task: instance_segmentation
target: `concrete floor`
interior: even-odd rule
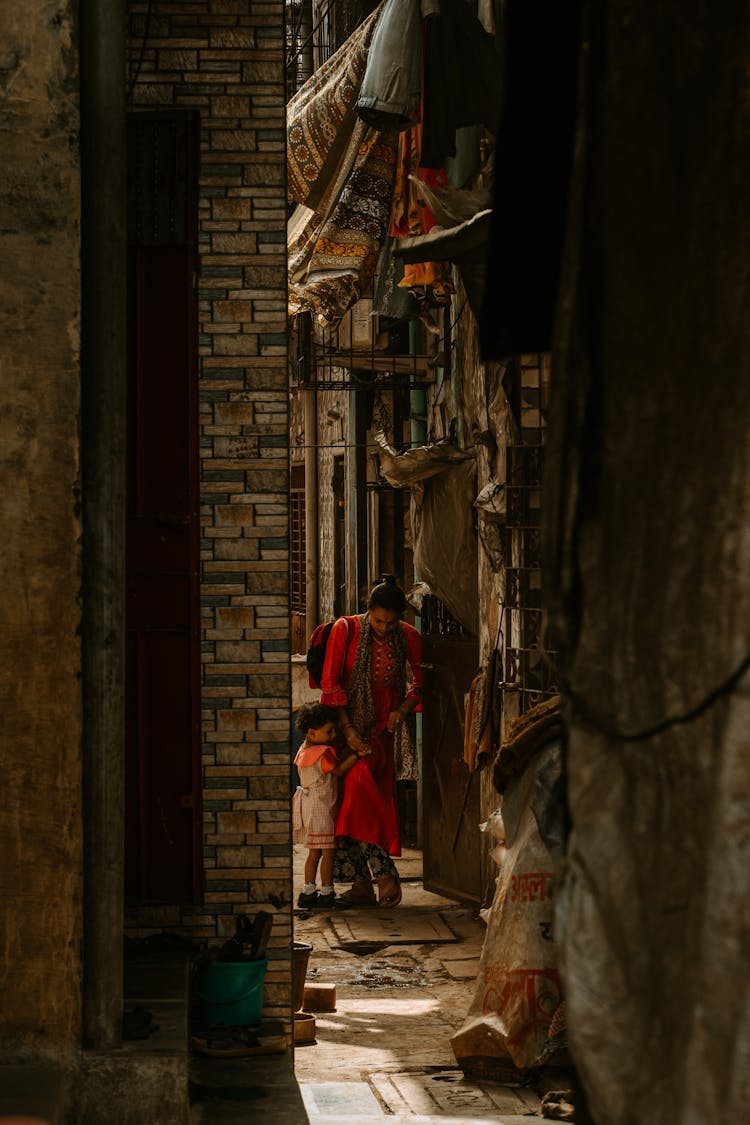
[[[339,1125],[343,1122],[403,1121],[413,1125],[431,1121],[508,1125],[539,1119],[539,1099],[531,1089],[468,1081],[457,1066],[449,1039],[462,1025],[472,1001],[486,926],[474,910],[425,891],[421,882],[421,852],[408,850],[397,863],[402,877],[403,902],[391,911],[372,909],[300,912],[295,921],[295,940],[312,945],[306,979],[308,984],[333,983],[336,990],[336,1011],[316,1013],[316,1043],[295,1048],[295,1071],[311,1125]],[[295,900],[301,884],[305,848],[295,846]]]
[[[335,1011],[315,1011],[315,1041],[283,1054],[224,1060],[192,1058],[191,1075],[195,1097],[191,1112],[191,1125],[244,1125],[261,1119],[269,1125],[452,1125],[527,1125],[532,1120],[542,1121],[539,1098],[530,1087],[465,1078],[454,1057],[449,1039],[462,1025],[473,998],[486,927],[474,910],[424,891],[421,880],[421,852],[407,851],[398,862],[404,894],[402,904],[393,910],[370,909],[295,912],[295,941],[311,945],[305,983],[335,985]],[[305,848],[294,847],[294,901],[301,888]]]

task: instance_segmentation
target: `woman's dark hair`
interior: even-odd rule
[[[367,609],[382,608],[402,614],[406,607],[406,598],[404,592],[398,585],[392,575],[385,574],[381,576],[379,583],[372,588],[367,604]]]
[[[300,707],[296,714],[295,725],[297,729],[304,733],[311,729],[317,729],[331,722],[338,723],[338,710],[322,703],[311,703]]]

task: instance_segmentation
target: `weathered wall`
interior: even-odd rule
[[[81,813],[80,586],[79,369],[80,255],[77,64],[71,41],[74,4],[30,0],[26,5],[3,5],[0,85],[4,107],[0,124],[0,341],[0,510],[4,535],[0,558],[0,768],[3,774],[0,789],[0,975],[3,980],[3,1002],[0,1008],[0,1050],[12,1053],[26,1047],[42,1054],[65,1055],[80,1041],[81,871],[82,839]]]
[[[319,584],[320,620],[324,621],[333,617],[335,592],[334,571],[334,534],[335,504],[333,488],[335,458],[343,456],[345,473],[348,435],[348,391],[326,390],[318,393],[318,432],[317,439],[320,451],[318,469],[319,495],[318,499],[319,549]],[[340,372],[342,377],[346,377],[348,372]]]
[[[506,364],[481,360],[478,325],[456,271],[456,291],[451,310],[453,329],[453,399],[464,446],[474,450],[477,467],[476,496],[488,485],[504,486],[497,496],[498,513],[475,507],[478,547],[478,629],[480,665],[487,668],[498,650],[493,685],[500,722],[494,734],[493,752],[499,748],[507,723],[554,691],[554,656],[550,652],[545,619],[533,609],[540,596],[539,543],[539,515],[543,501],[536,473],[546,434],[546,402],[549,386],[549,356],[541,353],[517,357]],[[493,784],[491,768],[484,768],[481,779],[480,820],[485,821],[502,802]],[[491,897],[498,868],[488,859],[492,841],[481,836],[484,892]],[[533,679],[525,674],[532,659],[542,661],[542,652],[551,664],[540,690],[539,676]],[[428,397],[433,422],[440,409],[435,388]],[[512,409],[509,394],[517,400]]]
[[[134,71],[143,46],[142,65],[132,100],[136,108],[183,107],[201,111],[199,230],[200,402],[202,477],[203,734],[206,893],[203,906],[182,909],[180,922],[198,939],[220,938],[234,931],[236,913],[268,909],[275,914],[264,995],[266,1015],[288,1017],[290,1009],[291,867],[289,772],[291,690],[289,664],[288,555],[288,396],[287,392],[283,5],[280,0],[167,0],[155,6],[145,45],[147,3],[130,3],[130,66]],[[141,930],[175,924],[174,913],[149,909],[130,919]]]
[[[309,436],[305,431],[302,393],[293,396],[290,409],[290,431],[291,459],[295,464],[304,461],[304,447],[308,440],[316,442],[318,450],[318,530],[319,620],[324,621],[333,617],[334,597],[334,504],[333,485],[334,463],[337,456],[347,456],[347,428],[348,394],[346,390],[319,389],[317,393],[317,434]],[[347,373],[339,369],[326,372],[326,379],[347,377]],[[304,681],[300,686],[300,692],[295,694],[295,703],[301,702],[308,693]]]
[[[746,1120],[750,1111],[750,1025],[748,1021],[750,717],[747,671],[750,607],[749,284],[748,279],[750,134],[747,123],[750,16],[745,3],[679,10],[616,2],[600,12],[589,34],[588,98],[582,117],[561,318],[554,360],[548,523],[549,573],[569,722],[569,795],[573,827],[561,913],[569,1039],[598,1125],[689,1125]]]
[[[506,398],[499,386],[502,370],[499,364],[483,362],[480,357],[477,322],[455,271],[457,293],[453,300],[451,320],[455,322],[455,367],[461,386],[461,428],[466,444],[475,448],[477,467],[476,495],[492,478],[505,479]],[[502,607],[504,571],[494,568],[480,538],[478,549],[478,582],[479,600],[478,626],[480,666],[488,660],[497,640]],[[493,842],[484,834],[479,834],[484,901],[491,901],[498,869],[489,856]],[[483,769],[480,783],[480,823],[484,822],[499,807],[500,798],[492,783],[491,769]],[[477,524],[483,516],[476,512]]]

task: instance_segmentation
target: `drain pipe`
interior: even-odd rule
[[[426,424],[426,394],[423,388],[415,386],[416,379],[413,373],[410,378],[410,440],[412,448],[425,444],[427,431]],[[415,716],[415,732],[418,769],[417,796],[417,848],[423,848],[423,783],[423,742],[422,715],[419,711]],[[423,350],[423,327],[420,321],[409,321],[409,349],[412,356],[420,355]],[[418,614],[415,619],[415,625],[421,633],[421,618]],[[419,581],[418,575],[414,571],[414,582]]]
[[[304,392],[305,475],[305,550],[306,567],[305,571],[306,591],[305,603],[306,619],[306,634],[308,638],[319,621],[319,543],[318,524],[319,520],[318,505],[318,422],[317,393],[315,387],[307,387]]]
[[[83,1042],[88,1048],[107,1049],[121,1044],[123,996],[124,860],[124,702],[125,572],[126,206],[125,51],[126,6],[124,0],[80,0],[82,224],[82,299],[81,426],[83,481],[83,617],[82,626],[84,901],[83,997]]]
[[[303,312],[296,317],[298,370],[304,387],[303,394],[305,457],[305,598],[306,633],[308,639],[319,620],[319,578],[318,443],[318,408],[316,376],[313,365],[313,330],[312,317],[309,312]]]

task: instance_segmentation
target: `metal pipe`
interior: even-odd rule
[[[356,444],[358,439],[358,426],[357,426],[359,391],[355,389],[348,397],[347,434],[348,442],[345,458],[346,536],[345,567],[345,591],[346,613],[351,614],[359,613],[358,580],[358,550],[359,546],[358,531],[358,469]]]
[[[318,472],[317,447],[318,427],[317,391],[314,386],[304,389],[305,478],[305,571],[306,593],[305,597],[306,635],[308,638],[320,619],[319,600],[319,551]]]
[[[427,435],[426,416],[427,403],[426,394],[423,388],[415,387],[415,375],[410,377],[410,438],[412,449],[426,442]],[[420,712],[415,715],[415,734],[418,771],[417,794],[417,847],[423,847],[423,739],[422,716]],[[411,355],[419,355],[423,348],[424,329],[420,321],[409,321],[409,346]],[[421,633],[421,618],[418,614],[414,623]],[[413,576],[415,582],[420,581],[415,571]]]
[[[82,311],[81,418],[83,481],[83,719],[84,914],[83,1037],[87,1047],[106,1048],[120,1045],[123,1001],[125,676],[125,582],[126,204],[125,51],[126,6],[123,0],[80,0],[82,222]]]

